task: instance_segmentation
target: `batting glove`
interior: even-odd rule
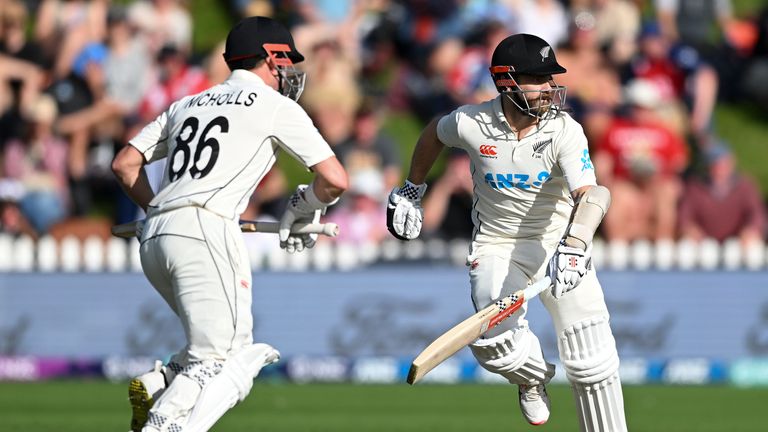
[[[387,208],[387,226],[390,233],[395,237],[401,240],[411,240],[418,237],[422,228],[423,214],[423,210],[421,206],[421,200],[427,188],[427,184],[416,185],[407,180],[402,187],[395,187],[391,192],[389,196]]]
[[[591,261],[591,245],[585,250],[568,246],[561,242],[557,248],[550,261],[548,269],[548,273],[553,282],[552,294],[555,298],[559,298],[564,294],[576,288],[587,271],[590,267]]]
[[[291,234],[291,228],[294,223],[318,223],[322,212],[328,204],[321,202],[316,196],[311,186],[305,185],[299,185],[294,193],[290,198],[280,222],[278,231],[280,243],[280,247],[284,249],[289,253],[300,252],[307,248],[311,248],[315,245],[317,238],[317,234]]]

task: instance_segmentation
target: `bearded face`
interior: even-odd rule
[[[502,93],[511,99],[512,102],[523,112],[531,116],[541,119],[545,119],[556,114],[557,111],[561,109],[565,101],[565,87],[556,85],[551,78],[543,84],[525,84],[519,83],[515,86]]]

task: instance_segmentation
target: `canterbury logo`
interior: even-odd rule
[[[542,56],[542,62],[547,58],[548,58],[551,48],[550,46],[545,46],[539,51],[541,56]]]
[[[546,147],[552,143],[552,139],[551,138],[545,141],[539,142],[533,144],[533,149],[534,153],[538,153],[541,154],[546,148]]]
[[[492,145],[480,145],[479,150],[480,154],[484,156],[488,156],[492,157],[497,155],[496,150],[496,146]]]

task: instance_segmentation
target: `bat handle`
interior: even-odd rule
[[[296,234],[322,234],[331,237],[337,236],[339,232],[339,226],[334,223],[297,223],[291,226],[291,233]],[[245,232],[277,233],[279,230],[279,222],[252,221],[240,220],[241,229]]]
[[[523,296],[526,301],[533,298],[545,290],[551,287],[552,283],[550,276],[546,276],[529,286],[523,290]]]

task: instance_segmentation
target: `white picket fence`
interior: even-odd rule
[[[380,244],[347,244],[328,241],[320,242],[313,248],[301,253],[289,254],[279,248],[275,239],[264,237],[261,241],[247,243],[253,271],[265,269],[278,271],[335,270],[348,271],[379,264],[396,263],[411,263],[415,265],[448,264],[463,266],[468,252],[467,241],[417,240],[406,242],[388,240]],[[617,270],[697,270],[761,270],[768,267],[766,244],[754,244],[744,249],[737,239],[728,240],[721,245],[712,239],[696,244],[687,241],[654,243],[647,241],[637,241],[630,244],[617,242],[606,243],[596,238],[593,247],[593,257],[596,267]],[[74,237],[66,237],[58,242],[50,237],[43,237],[36,242],[28,237],[14,237],[0,233],[0,272],[112,272],[141,271],[138,241],[112,238],[105,242],[100,237],[91,237],[81,241]]]

